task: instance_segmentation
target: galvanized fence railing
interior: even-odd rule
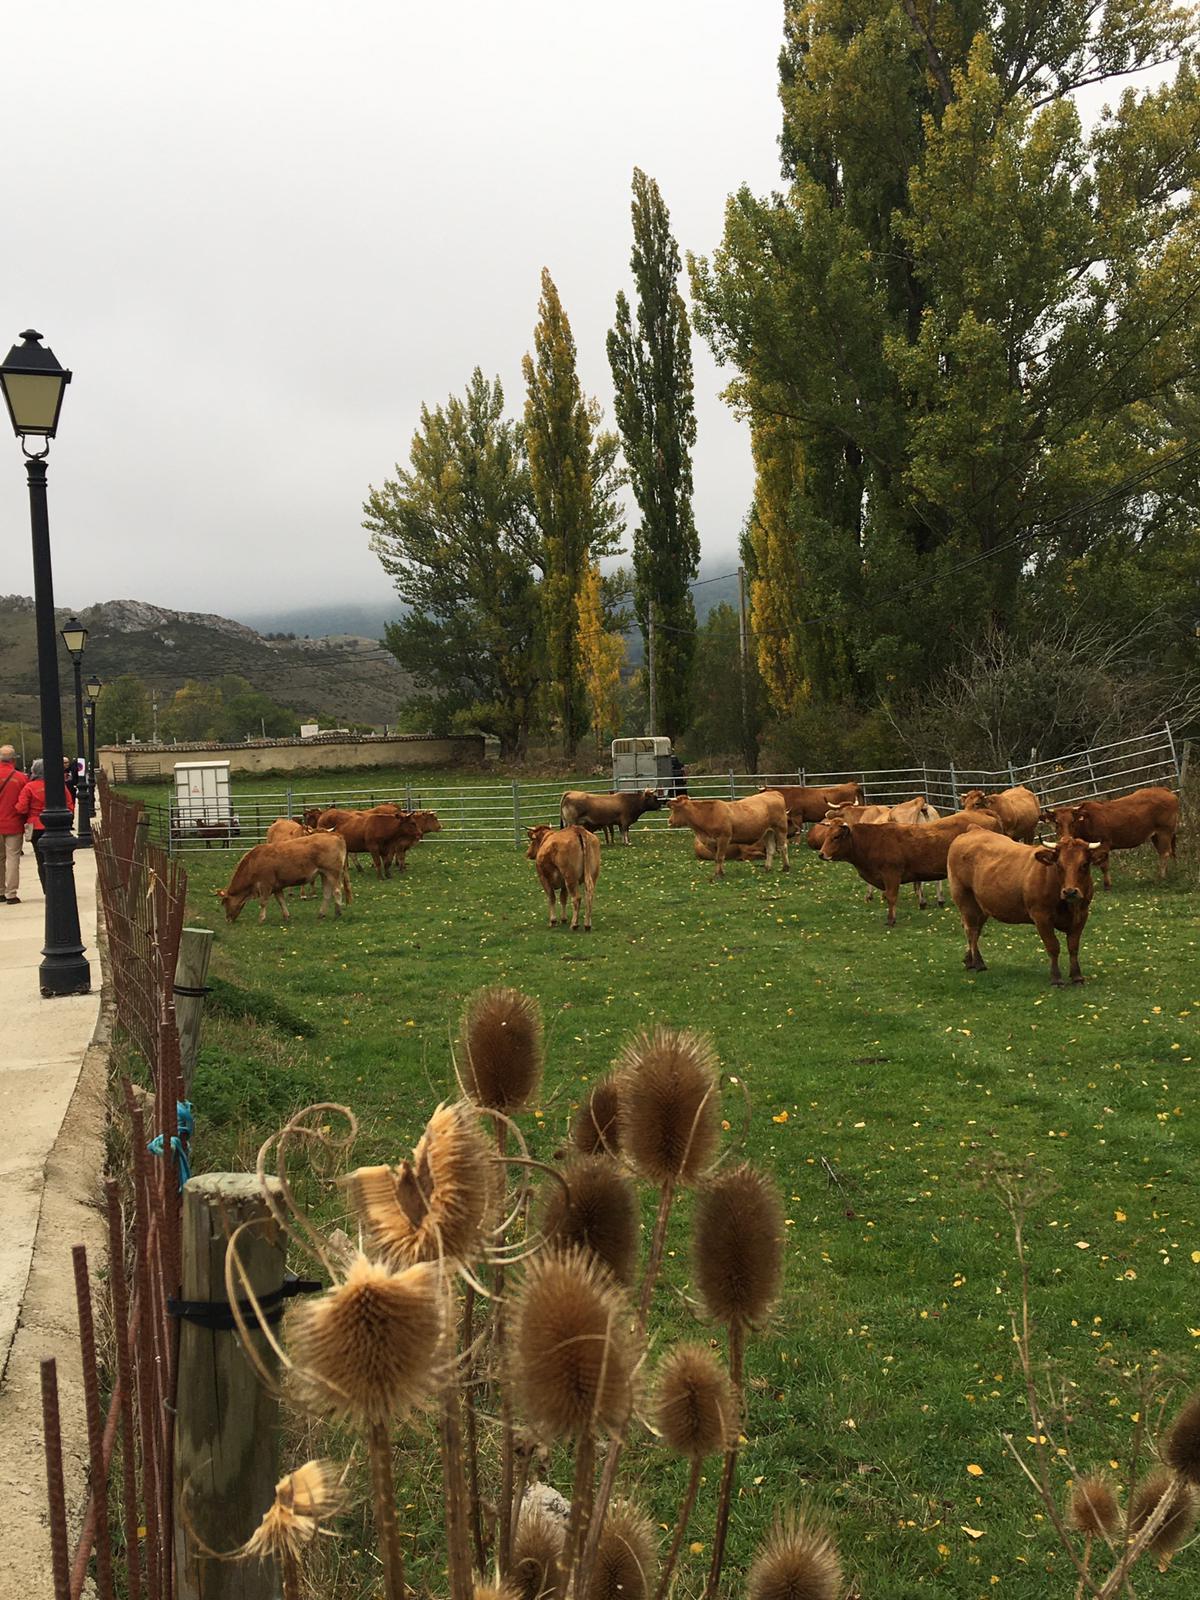
[[[245,849],[261,841],[272,821],[332,805],[352,810],[392,801],[407,810],[426,808],[438,812],[442,832],[427,836],[427,843],[480,842],[523,842],[528,826],[558,823],[560,798],[566,787],[608,793],[613,785],[596,777],[576,782],[481,780],[463,784],[429,783],[416,776],[401,784],[344,788],[320,787],[234,794],[232,819],[196,828],[171,805],[147,808],[151,835],[172,854],[215,847]],[[929,764],[883,769],[816,771],[804,768],[772,773],[705,773],[654,785],[665,795],[682,783],[693,798],[737,799],[770,785],[823,785],[860,781],[868,803],[892,804],[922,794],[938,811],[955,811],[970,788],[991,790],[1025,784],[1049,807],[1082,798],[1112,796],[1151,784],[1178,784],[1179,760],[1172,731],[1165,725],[1153,733],[1049,759],[990,770]],[[642,826],[665,826],[665,811],[647,814]],[[622,786],[636,789],[647,785],[635,780]]]
[[[109,1257],[106,1293],[97,1293],[84,1246],[73,1249],[89,1462],[89,1491],[80,1525],[72,1541],[64,1488],[57,1372],[53,1359],[42,1362],[42,1400],[54,1600],[78,1600],[89,1581],[100,1600],[171,1600],[174,1592],[172,1438],[175,1403],[177,1324],[169,1309],[180,1285],[180,1186],[186,1170],[184,1132],[180,1127],[180,1057],[172,994],[186,902],[187,872],[150,838],[141,805],[119,797],[102,781],[100,819],[94,830],[98,884],[117,1023],[144,1058],[152,1092],[139,1094],[126,1077],[123,1087],[129,1145],[128,1169],[105,1183]],[[97,1353],[96,1322],[111,1330],[112,1357],[104,1368]],[[110,1479],[119,1444],[121,1473],[119,1488]]]

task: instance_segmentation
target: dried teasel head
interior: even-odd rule
[[[1172,1556],[1189,1538],[1197,1519],[1197,1496],[1191,1486],[1168,1469],[1160,1467],[1149,1473],[1135,1488],[1131,1497],[1128,1521],[1130,1534],[1136,1536],[1151,1518],[1165,1499],[1167,1504],[1165,1517],[1149,1542],[1149,1548],[1164,1569]]]
[[[610,1075],[598,1081],[591,1089],[576,1113],[572,1126],[571,1138],[576,1150],[585,1155],[601,1154],[616,1155],[620,1148],[618,1111],[619,1107],[619,1088],[615,1077]]]
[[[693,1461],[724,1450],[737,1432],[738,1408],[733,1386],[726,1370],[710,1348],[693,1343],[676,1346],[662,1361],[658,1370],[654,1414],[655,1424],[668,1448]]]
[[[614,1501],[606,1517],[582,1600],[643,1600],[653,1592],[657,1569],[657,1542],[653,1523],[628,1501]]]
[[[836,1548],[826,1533],[790,1516],[776,1524],[771,1534],[754,1559],[746,1579],[747,1600],[838,1600],[842,1592],[842,1574]]]
[[[274,1501],[239,1554],[264,1559],[297,1558],[321,1530],[321,1524],[337,1515],[344,1507],[347,1501],[338,1466],[330,1460],[310,1460],[277,1482]]]
[[[782,1271],[784,1223],[782,1203],[774,1181],[746,1162],[714,1177],[698,1193],[693,1219],[692,1249],[696,1285],[709,1316],[720,1323],[756,1326],[765,1318],[778,1296]]]
[[[565,1529],[562,1523],[539,1510],[523,1510],[514,1537],[512,1567],[508,1581],[516,1588],[522,1600],[544,1600],[557,1593],[560,1578],[559,1566],[564,1544]]]
[[[628,1285],[632,1278],[637,1257],[639,1218],[637,1196],[633,1186],[617,1169],[613,1161],[601,1156],[577,1157],[561,1170],[562,1183],[550,1181],[545,1185],[541,1227],[550,1242],[564,1249],[577,1245],[595,1254],[620,1283]]]
[[[674,1030],[659,1026],[628,1041],[617,1061],[618,1097],[618,1125],[621,1149],[639,1175],[660,1187],[670,1182],[696,1182],[710,1163],[718,1142],[718,1103],[715,1052],[709,1039],[688,1030]]]
[[[1117,1531],[1120,1521],[1119,1507],[1114,1487],[1110,1479],[1103,1473],[1092,1473],[1076,1481],[1072,1487],[1068,1508],[1068,1524],[1076,1531],[1090,1538],[1112,1537]]]
[[[439,1267],[423,1263],[396,1273],[359,1255],[342,1283],[315,1300],[301,1303],[289,1318],[287,1341],[294,1391],[299,1402],[318,1414],[363,1425],[396,1419],[428,1400],[440,1381],[448,1301]]]
[[[619,1428],[630,1414],[637,1361],[626,1300],[608,1272],[583,1250],[545,1250],[530,1261],[513,1303],[509,1352],[511,1379],[518,1409],[541,1437],[578,1436],[590,1430]]]
[[[543,1031],[539,1007],[535,999],[515,989],[497,986],[480,989],[469,1002],[460,1027],[458,1063],[464,1091],[479,1107],[511,1115],[525,1107],[536,1094],[541,1082],[543,1059]]]
[[[463,1101],[437,1107],[414,1151],[413,1161],[394,1166],[360,1167],[346,1178],[350,1199],[362,1229],[367,1253],[390,1268],[443,1259],[470,1263],[482,1254],[498,1191],[498,1168],[473,1107]]]
[[[1200,1391],[1190,1397],[1176,1417],[1160,1447],[1164,1462],[1194,1485],[1200,1485]]]
[[[507,1581],[495,1584],[479,1581],[475,1581],[473,1593],[473,1600],[519,1600],[519,1593]]]

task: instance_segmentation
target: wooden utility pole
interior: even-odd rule
[[[239,1234],[236,1250],[258,1301],[271,1296],[277,1306],[284,1280],[286,1240],[272,1219],[254,1174],[211,1173],[193,1177],[183,1189],[181,1317],[174,1447],[176,1600],[275,1600],[278,1580],[273,1562],[231,1562],[206,1558],[202,1547],[225,1553],[244,1543],[272,1503],[278,1474],[280,1402],[258,1375],[235,1329],[219,1325],[229,1314],[224,1270],[229,1237],[242,1223],[253,1223]],[[259,1363],[274,1376],[278,1366],[266,1338],[257,1330],[249,1335]],[[244,1318],[251,1329],[256,1327],[253,1311]]]
[[[658,734],[657,717],[655,617],[653,601],[649,608],[648,631],[649,706],[648,713],[649,725],[646,732],[650,737]]]
[[[199,1050],[204,994],[214,936],[212,930],[184,927],[181,932],[174,982],[175,1013],[179,1037],[180,1063],[184,1099],[189,1100]]]

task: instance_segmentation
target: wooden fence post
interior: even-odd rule
[[[250,1536],[273,1500],[278,1471],[280,1403],[261,1380],[234,1331],[204,1327],[186,1317],[181,1319],[174,1445],[176,1600],[275,1600],[278,1578],[272,1562],[228,1562],[206,1558],[199,1543],[221,1553],[237,1547]],[[209,1173],[191,1179],[183,1190],[182,1241],[182,1301],[227,1308],[225,1264],[228,1237],[244,1221],[258,1224],[241,1232],[236,1249],[257,1298],[278,1293],[284,1282],[285,1238],[272,1220],[254,1174]],[[259,1362],[274,1375],[277,1365],[266,1339],[257,1331],[251,1335]]]
[[[181,931],[174,981],[175,1014],[179,1037],[180,1065],[184,1100],[189,1100],[199,1049],[205,987],[214,936],[211,930],[185,926]]]

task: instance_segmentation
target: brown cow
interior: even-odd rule
[[[228,922],[235,922],[248,899],[255,896],[261,902],[260,924],[265,921],[268,900],[273,895],[279,904],[284,922],[290,919],[283,897],[283,889],[307,884],[320,875],[325,889],[319,915],[322,919],[332,896],[336,917],[341,915],[343,891],[347,905],[351,899],[346,867],[346,845],[342,838],[330,832],[318,832],[309,836],[255,846],[240,859],[226,888],[212,891],[222,899]]]
[[[281,818],[272,822],[266,830],[263,843],[276,843],[309,835],[316,830],[299,820],[291,818]],[[299,890],[299,899],[307,899],[308,884],[303,884]]]
[[[1164,787],[1147,787],[1111,800],[1092,799],[1042,812],[1043,819],[1054,823],[1059,841],[1071,835],[1090,842],[1102,842],[1112,849],[1133,849],[1151,839],[1159,857],[1160,879],[1165,878],[1168,860],[1175,857],[1179,810],[1179,795]],[[1103,858],[1103,882],[1106,890],[1112,889],[1108,858],[1106,854]]]
[[[729,861],[763,860],[765,855],[764,845],[731,844],[727,845],[725,859]],[[694,855],[696,860],[709,862],[716,860],[716,852],[711,843],[697,833],[694,837]]]
[[[963,964],[971,971],[987,970],[978,948],[980,933],[989,916],[1008,924],[1032,923],[1040,935],[1050,959],[1051,983],[1061,987],[1059,931],[1067,934],[1071,983],[1084,982],[1077,953],[1093,895],[1091,864],[1105,855],[1107,846],[1067,837],[1051,847],[1018,843],[1002,835],[974,829],[955,839],[949,850],[948,869],[952,896],[960,911],[968,946]]]
[[[588,827],[593,831],[603,831],[607,843],[614,844],[614,829],[619,831],[625,846],[630,844],[629,829],[645,812],[661,810],[662,799],[655,790],[645,789],[639,793],[614,791],[606,794],[595,794],[582,791],[566,791],[560,799],[560,826],[565,827],[577,824]]]
[[[401,819],[407,826],[397,831],[384,853],[384,875],[390,877],[392,864],[398,860],[398,872],[406,871],[406,857],[408,850],[419,844],[427,833],[441,831],[441,821],[431,809],[401,813]]]
[[[715,852],[716,868],[713,879],[723,877],[723,864],[731,844],[765,846],[765,868],[770,869],[776,850],[781,853],[784,872],[790,870],[788,855],[788,814],[782,795],[769,790],[735,801],[711,800],[695,800],[683,795],[669,800],[668,827],[691,827]]]
[[[863,881],[882,890],[888,907],[887,928],[894,928],[897,898],[901,884],[936,881],[947,876],[947,853],[953,840],[966,831],[991,831],[997,825],[994,818],[982,823],[966,813],[958,813],[928,825],[853,824],[831,819],[819,856],[826,861],[844,860],[853,865]]]
[[[409,835],[415,843],[415,835],[400,806],[387,802],[362,811],[333,808],[322,810],[310,809],[304,813],[305,820],[320,829],[332,829],[345,840],[349,854],[369,853],[379,879],[383,879],[389,851],[401,837]]]
[[[962,795],[962,810],[987,810],[998,819],[1002,833],[1009,837],[1027,843],[1035,841],[1041,810],[1040,802],[1033,791],[1023,786],[1017,786],[990,795],[979,789],[971,789]]]
[[[865,793],[860,782],[847,782],[825,786],[772,786],[759,792],[774,792],[783,795],[788,812],[789,828],[792,833],[799,832],[803,824],[821,821],[830,807],[845,803],[862,805]]]
[[[844,805],[831,808],[826,819],[873,824],[892,822],[908,826],[922,825],[939,820],[939,812],[929,804],[923,795],[892,805]],[[914,894],[920,909],[926,909],[923,882],[913,884]],[[944,905],[944,880],[938,880],[936,899],[939,906]],[[865,897],[867,903],[872,903],[876,890],[869,885]],[[820,848],[819,842],[814,848]]]
[[[600,844],[595,835],[581,826],[573,825],[557,830],[545,825],[527,829],[529,843],[525,857],[535,862],[539,879],[546,894],[549,905],[549,924],[552,929],[557,925],[556,893],[561,899],[562,921],[566,926],[566,901],[569,893],[573,903],[572,931],[577,931],[580,911],[580,886],[582,882],[584,902],[584,932],[590,932],[595,887],[600,869]]]

